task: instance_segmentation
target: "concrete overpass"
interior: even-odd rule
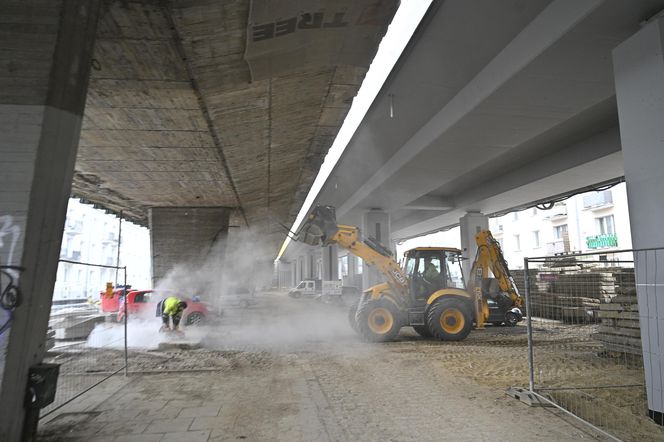
[[[358,2],[345,2],[346,9],[321,16],[316,11],[270,8],[266,2],[204,0],[179,2],[71,0],[29,2],[9,0],[0,13],[3,33],[10,45],[1,53],[0,110],[4,138],[0,144],[5,172],[0,180],[1,265],[20,264],[23,270],[10,270],[24,296],[14,312],[11,334],[1,336],[7,349],[0,393],[1,432],[16,441],[24,421],[23,399],[29,366],[40,362],[69,191],[163,232],[152,242],[157,272],[166,271],[174,259],[196,257],[232,223],[256,229],[258,235],[276,248],[283,234],[272,220],[287,223],[294,217],[360,83],[396,2],[387,1],[354,10]],[[611,0],[455,1],[435,2],[317,200],[338,207],[341,221],[364,226],[364,232],[384,240],[406,237],[461,223],[467,240],[488,214],[531,203],[586,186],[626,176],[635,247],[664,246],[659,224],[662,194],[664,73],[662,0]],[[345,12],[369,28],[338,34],[331,50],[328,39],[293,39],[294,47],[261,47],[261,40],[297,37],[296,30],[343,28]],[[332,273],[337,261],[328,250],[327,266]],[[196,245],[172,252],[174,243]],[[653,411],[664,412],[664,406],[652,403]]]
[[[582,189],[626,179],[628,192],[633,243],[636,248],[663,247],[664,239],[658,220],[664,212],[651,206],[664,191],[662,129],[664,112],[663,1],[508,1],[435,1],[314,203],[335,205],[339,223],[361,226],[364,235],[379,238],[384,244],[460,224],[462,246],[468,257],[474,256],[474,234],[478,228],[487,228],[489,215],[536,204]],[[337,279],[336,250],[330,246],[318,259],[312,250],[297,244],[288,248],[283,258],[294,281],[320,273],[323,278]],[[662,396],[655,378],[649,379],[649,405],[660,412]],[[382,279],[364,268],[362,276],[365,287]],[[663,363],[662,355],[653,351],[654,368]],[[642,334],[646,336],[647,327],[656,323],[642,318]]]
[[[468,213],[488,215],[533,204],[585,188],[622,179],[625,174],[621,146],[612,51],[664,6],[662,1],[603,1],[559,2],[549,0],[529,2],[434,2],[314,203],[337,206],[337,215],[342,223],[368,227],[364,214],[382,218],[382,237],[386,242],[412,237],[454,226]],[[287,257],[305,253],[301,250],[287,252]],[[365,234],[377,236],[372,226]]]
[[[67,204],[71,193],[152,229],[153,279],[160,279],[178,262],[199,260],[233,225],[251,229],[257,243],[264,244],[267,262],[285,236],[280,224],[292,222],[346,114],[399,2],[395,0],[298,2],[253,0],[216,1],[100,0],[6,0],[0,9],[0,32],[3,44],[0,53],[0,148],[3,172],[0,178],[0,266],[17,265],[22,269],[3,269],[2,291],[10,275],[22,294],[12,313],[11,331],[1,334],[0,432],[9,440],[18,440],[24,420],[23,402],[29,367],[41,360]],[[25,421],[29,428],[36,418],[33,412]]]

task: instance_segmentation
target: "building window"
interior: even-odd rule
[[[356,260],[357,264],[357,270],[356,274],[361,275],[363,272],[363,261],[362,259],[358,257]]]
[[[519,251],[521,250],[520,235],[514,235],[515,249],[515,251]]]
[[[602,217],[595,219],[596,225],[596,230],[597,234],[601,235],[610,234],[615,234],[615,230],[614,219],[613,214],[608,216]]]
[[[540,248],[540,232],[538,231],[534,231],[532,232],[533,240],[533,248]]]
[[[558,226],[554,226],[554,239],[559,240],[564,239],[566,235],[567,237],[568,228],[567,224],[565,224]]]

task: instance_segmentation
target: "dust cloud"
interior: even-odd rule
[[[154,302],[171,294],[186,298],[198,297],[208,307],[209,315],[203,325],[185,327],[185,335],[182,339],[158,332],[162,320],[155,316],[155,308],[147,308],[141,316],[129,315],[128,328],[128,346],[132,348],[151,349],[158,348],[160,343],[175,339],[200,342],[203,347],[212,350],[285,351],[297,351],[314,346],[318,343],[340,343],[357,339],[347,320],[348,306],[355,300],[346,298],[333,303],[327,303],[312,298],[290,299],[285,292],[270,289],[273,269],[271,259],[275,252],[255,240],[260,237],[247,230],[242,232],[236,232],[214,245],[205,258],[197,262],[181,263],[170,271],[155,287]],[[95,329],[88,339],[88,346],[120,348],[124,345],[123,324],[102,324]]]

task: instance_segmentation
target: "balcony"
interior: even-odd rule
[[[81,233],[83,230],[83,222],[79,220],[75,221],[72,220],[68,221],[65,227],[65,232],[68,233]]]
[[[81,251],[71,251],[61,250],[60,257],[60,259],[64,259],[74,261],[80,261],[81,259]]]
[[[618,247],[617,234],[601,234],[599,235],[586,237],[586,244],[588,249],[598,249],[603,248]]]
[[[569,239],[559,239],[552,242],[547,243],[547,255],[554,255],[568,253],[570,252],[570,244]]]
[[[583,196],[583,209],[598,209],[613,205],[612,193],[609,189],[604,191],[598,192]]]

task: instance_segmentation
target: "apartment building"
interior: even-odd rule
[[[72,198],[69,202],[60,255],[61,260],[110,266],[115,266],[118,258],[118,244],[120,248],[120,266],[127,266],[127,282],[137,288],[151,288],[150,265],[150,246],[148,229],[123,220],[121,240],[119,245],[119,218]],[[123,272],[108,268],[89,266],[60,261],[58,268],[57,278],[54,290],[54,301],[72,301],[96,297],[105,286],[106,282],[123,283],[124,279]]]

